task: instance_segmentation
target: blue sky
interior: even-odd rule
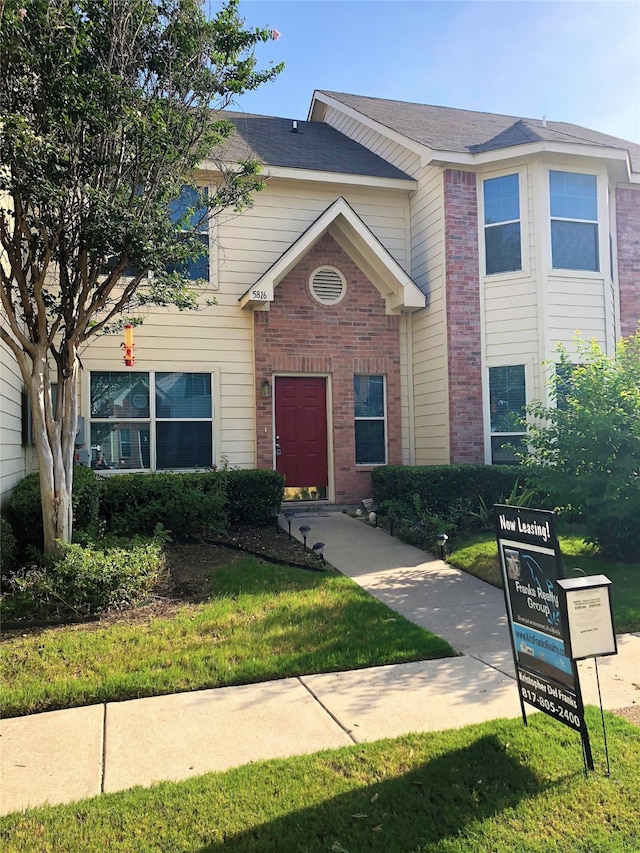
[[[248,25],[273,27],[281,33],[279,40],[259,48],[259,63],[286,61],[286,67],[278,80],[238,99],[237,106],[244,111],[301,119],[306,118],[314,88],[519,116],[572,122],[640,143],[640,0],[466,0],[240,0],[240,13]]]

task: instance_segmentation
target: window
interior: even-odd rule
[[[555,368],[556,376],[555,389],[556,405],[559,410],[566,411],[568,407],[567,399],[571,392],[573,383],[573,374],[576,368],[575,364],[566,362],[557,364]]]
[[[491,446],[491,459],[493,464],[518,464],[516,452],[524,447],[523,437],[525,432],[519,420],[525,417],[526,398],[524,365],[489,368],[490,408]]]
[[[354,401],[356,464],[368,464],[372,465],[385,464],[386,460],[386,444],[384,378],[382,375],[354,375]]]
[[[511,271],[522,270],[521,253],[520,210],[519,193],[519,174],[505,176],[486,180],[483,184],[484,194],[485,255],[487,275]]]
[[[206,188],[196,188],[192,186],[183,186],[179,198],[171,202],[169,207],[171,219],[179,229],[186,232],[195,230],[197,238],[202,245],[202,250],[198,257],[182,262],[175,262],[167,265],[167,271],[172,272],[179,272],[184,274],[191,280],[205,279],[208,283],[210,278],[209,265],[209,225],[206,207],[202,203],[207,193]]]
[[[95,371],[91,373],[90,405],[91,409],[91,464],[93,468],[159,470],[205,468],[213,464],[213,429],[211,383],[211,375],[207,373],[160,372],[156,373]]]
[[[595,175],[589,175],[556,171],[549,172],[551,226],[552,263],[553,269],[565,269],[595,271],[599,271],[597,208],[597,180]]]

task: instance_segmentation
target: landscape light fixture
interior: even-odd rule
[[[303,540],[304,546],[306,549],[307,534],[310,532],[311,528],[307,525],[303,525],[299,527],[299,531],[300,531],[303,537]]]
[[[438,556],[441,560],[446,560],[447,552],[447,547],[448,535],[444,533],[441,533],[436,536],[436,541]]]
[[[321,542],[317,542],[313,544],[312,549],[311,549],[314,555],[324,563],[323,549],[326,543]]]

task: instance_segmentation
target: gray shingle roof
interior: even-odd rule
[[[640,145],[570,123],[547,121],[544,126],[541,120],[398,101],[320,90],[318,94],[323,94],[351,108],[384,126],[434,150],[442,151],[475,153],[504,148],[536,141],[551,141],[608,147],[628,150],[634,172],[640,172]]]
[[[235,132],[231,138],[215,151],[216,159],[234,162],[255,157],[263,165],[404,180],[413,180],[408,175],[358,143],[326,124],[317,122],[297,121],[298,133],[292,132],[292,120],[288,119],[225,111],[220,116],[229,119],[235,124]]]

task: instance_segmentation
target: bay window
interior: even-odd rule
[[[526,410],[525,365],[493,367],[489,369],[490,416],[491,444],[491,460],[493,464],[515,464],[519,462],[516,452],[524,447],[525,430],[522,423]]]
[[[598,240],[597,177],[592,175],[550,170],[549,175],[552,266],[556,269],[599,271]]]
[[[519,186],[519,174],[505,176],[483,180],[483,196],[486,275],[504,272],[522,270]]]

